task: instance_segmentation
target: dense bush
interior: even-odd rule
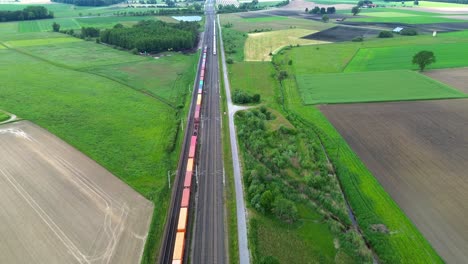
[[[380,38],[391,38],[393,37],[393,33],[390,31],[381,31],[378,36]]]
[[[138,24],[132,27],[116,27],[102,31],[100,35],[102,42],[118,46],[130,50],[135,48],[142,52],[159,52],[169,50],[179,51],[193,48],[197,44],[199,23],[193,22],[181,22],[177,24],[166,23],[161,21],[140,21]]]
[[[91,37],[99,37],[100,33],[100,30],[96,28],[90,27],[82,27],[81,30],[81,34],[82,38]]]
[[[258,94],[250,95],[247,93],[240,90],[235,90],[233,94],[233,98],[232,98],[234,103],[239,104],[260,103],[260,95]]]
[[[47,10],[45,7],[41,6],[28,6],[22,10],[14,11],[0,11],[0,22],[29,20],[40,19],[42,19],[53,18],[54,16],[53,12]]]
[[[416,30],[411,28],[404,28],[404,29],[400,31],[401,36],[402,35],[413,36],[418,34]]]

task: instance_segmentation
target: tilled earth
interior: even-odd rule
[[[468,99],[463,99],[451,100],[357,104],[327,105],[320,106],[321,110],[327,117],[382,185],[447,263],[465,263],[468,258],[468,176],[467,168],[468,160]]]

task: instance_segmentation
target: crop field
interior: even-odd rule
[[[460,68],[458,69],[447,69],[433,70],[424,72],[425,75],[456,88],[461,91],[468,94],[468,68]]]
[[[253,32],[256,30],[284,30],[294,28],[311,30],[318,31],[329,28],[334,25],[330,23],[326,23],[310,20],[279,16],[263,16],[259,17],[255,14],[243,13],[238,14],[224,14],[220,15],[221,25],[232,23],[232,29],[243,32]]]
[[[275,54],[281,47],[292,45],[292,46],[303,45],[323,44],[325,42],[314,40],[307,39],[301,38],[315,32],[304,29],[289,29],[287,30],[282,30],[267,32],[257,33],[253,33],[249,34],[245,44],[245,48],[244,52],[246,61],[270,61],[271,57],[270,53]]]
[[[449,263],[463,263],[468,257],[468,222],[464,220],[468,217],[468,207],[462,202],[467,200],[468,184],[466,177],[467,151],[468,137],[468,105],[466,100],[439,100],[435,101],[368,104],[338,105],[320,106],[321,110],[329,119],[379,181],[444,259]]]
[[[410,45],[389,47],[377,48],[368,48],[360,49],[353,59],[348,65],[344,72],[383,70],[406,69],[417,69],[417,65],[413,65],[411,62],[411,57],[419,51],[424,50],[433,51],[436,57],[436,62],[428,66],[427,69],[444,68],[448,68],[468,66],[468,45],[463,45],[456,43],[448,43],[448,44]]]
[[[76,263],[80,262],[107,263],[140,263],[145,242],[141,237],[147,236],[154,205],[95,162],[45,130],[27,121],[21,121],[14,123],[0,126],[0,201],[1,210],[0,217],[2,224],[1,232],[3,241],[0,245],[0,263]]]
[[[365,102],[412,100],[450,98],[459,98],[468,96],[452,88],[431,79],[414,71],[400,70],[396,71],[382,71],[370,72],[348,73],[315,74],[301,75],[296,76],[299,89],[305,104],[336,103]]]

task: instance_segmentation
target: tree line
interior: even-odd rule
[[[129,50],[136,49],[141,52],[160,52],[169,50],[178,51],[194,48],[197,43],[198,37],[198,32],[199,24],[195,22],[181,22],[177,24],[167,23],[160,21],[148,21],[144,20],[132,27],[125,27],[120,24],[118,24],[111,29],[107,29],[100,32],[100,41],[109,44],[121,47]]]
[[[116,4],[123,2],[122,0],[50,0],[53,2],[63,3],[67,4],[71,4],[79,6],[104,6]]]
[[[12,11],[0,11],[0,22],[14,21],[31,20],[38,19],[42,19],[53,18],[54,16],[53,12],[52,11],[48,11],[45,7],[41,6],[28,6],[22,10]]]

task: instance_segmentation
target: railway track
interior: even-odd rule
[[[203,51],[200,58],[189,114],[177,171],[172,191],[172,197],[168,212],[163,240],[159,256],[159,263],[188,263],[191,249],[193,258],[192,263],[225,263],[226,259],[224,237],[224,218],[223,185],[210,184],[210,179],[214,175],[218,175],[218,171],[222,171],[222,156],[220,144],[221,140],[219,110],[218,62],[216,52],[216,40],[214,8],[212,0],[208,0],[205,5],[206,15],[206,21],[204,38],[202,43]],[[202,179],[198,187],[194,178],[198,162],[200,165]],[[198,202],[194,203],[195,189],[200,190],[197,196],[202,198]],[[191,238],[195,242],[193,248],[189,247]],[[198,221],[191,225],[192,218],[197,218]],[[192,234],[192,225],[197,232]],[[193,204],[197,204],[197,209],[193,209]],[[201,152],[198,157],[196,152]],[[197,217],[191,217],[196,213]]]

